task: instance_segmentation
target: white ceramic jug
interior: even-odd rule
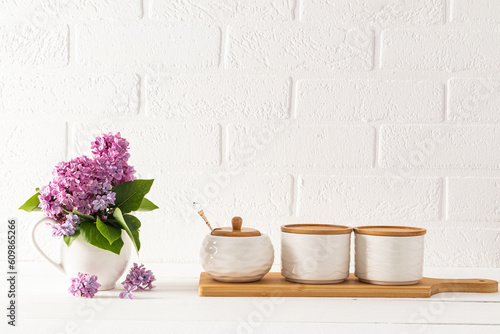
[[[131,254],[132,244],[129,237],[124,230],[122,232],[122,237],[124,244],[119,255],[96,247],[84,241],[81,236],[77,237],[69,248],[64,242],[62,238],[59,238],[60,262],[57,262],[48,257],[41,249],[36,241],[35,234],[36,229],[42,222],[49,221],[54,222],[53,219],[46,217],[37,222],[32,229],[32,239],[35,249],[50,263],[70,278],[76,278],[79,272],[87,274],[97,275],[98,281],[101,285],[100,290],[109,290],[114,288],[117,281],[127,269]]]

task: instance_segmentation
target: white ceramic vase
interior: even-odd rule
[[[54,222],[52,218],[44,218],[36,223],[32,229],[32,239],[35,249],[50,263],[70,278],[77,278],[79,272],[87,274],[96,275],[101,286],[98,290],[109,290],[114,288],[117,281],[127,269],[131,254],[132,244],[126,232],[122,230],[122,237],[124,244],[119,255],[96,247],[84,241],[81,236],[77,237],[73,242],[69,248],[62,239],[58,240],[59,246],[60,262],[57,262],[47,256],[41,249],[36,241],[35,235],[35,231],[39,224],[47,220]]]

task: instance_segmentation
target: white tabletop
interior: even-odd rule
[[[197,291],[198,277],[202,267],[195,265],[149,264],[148,268],[153,270],[157,278],[156,288],[151,291],[136,293],[135,300],[122,300],[118,298],[119,289],[98,293],[94,299],[75,298],[67,292],[69,280],[46,263],[19,263],[17,328],[7,330],[13,333],[134,333],[147,331],[151,333],[331,333],[333,328],[340,333],[468,333],[500,333],[500,293],[479,294],[475,293],[442,293],[426,299],[334,298],[289,298],[273,299],[266,297],[199,297]],[[448,278],[484,278],[500,280],[500,269],[474,269],[426,268],[424,276]],[[7,327],[4,320],[1,327]]]

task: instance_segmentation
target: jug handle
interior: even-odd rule
[[[46,255],[39,246],[36,240],[35,233],[38,226],[43,222],[47,220],[51,221],[55,221],[51,218],[47,217],[45,217],[33,225],[31,233],[32,241],[33,245],[40,255],[44,258],[55,267],[61,271],[61,272],[65,273],[62,263],[58,263],[53,260]]]

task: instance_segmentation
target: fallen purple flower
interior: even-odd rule
[[[127,284],[136,286],[140,290],[152,289],[153,287],[152,282],[156,280],[154,275],[151,270],[146,270],[143,264],[139,265],[135,262],[133,266],[130,270],[126,277],[126,280],[121,284]]]
[[[126,297],[130,298],[128,299],[132,299],[134,298],[133,291],[137,290],[137,286],[128,284],[129,283],[124,283],[123,286],[125,290],[125,291],[120,292],[119,297],[122,299]]]
[[[83,297],[88,298],[93,298],[96,293],[97,293],[98,289],[101,285],[97,282],[98,278],[96,275],[84,274],[79,272],[77,278],[71,278],[72,283],[68,291],[73,294],[73,296]]]

